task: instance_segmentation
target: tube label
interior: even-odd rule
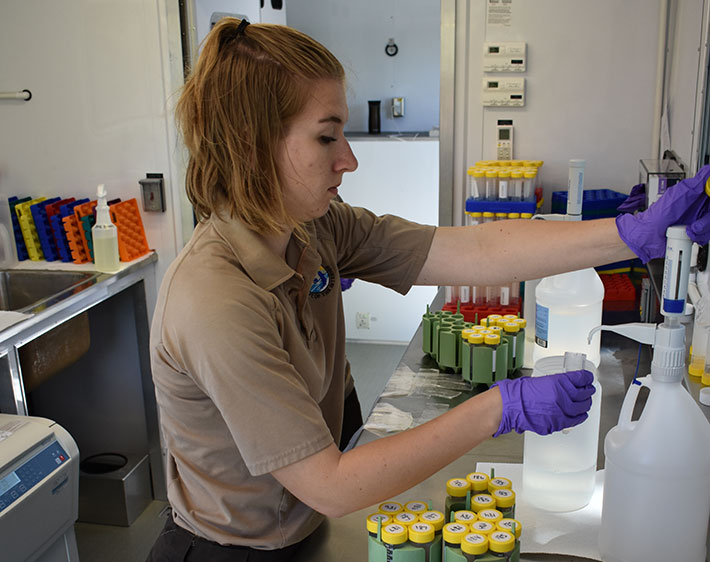
[[[544,348],[548,348],[549,328],[549,308],[536,303],[535,333],[535,343]]]

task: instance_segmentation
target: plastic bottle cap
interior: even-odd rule
[[[491,326],[487,329],[493,334],[498,335],[502,332],[502,328],[498,325],[494,325],[492,326]],[[499,322],[501,321],[499,320],[498,320]]]
[[[461,332],[461,337],[462,339],[467,340],[470,335],[476,332],[475,331],[475,330],[471,328],[467,328],[469,329],[463,329]]]
[[[519,179],[523,177],[523,172],[520,170],[515,170],[511,171],[511,177],[514,179]]]
[[[457,522],[450,522],[443,526],[442,534],[445,542],[451,544],[460,544],[463,538],[469,531],[468,526]]]
[[[507,315],[503,315],[503,318],[510,321],[511,320],[517,320],[518,318],[518,316],[514,314],[505,314]]]
[[[512,175],[511,174],[510,170],[505,169],[501,169],[498,173],[498,177],[501,178],[508,178]]]
[[[496,170],[490,169],[486,171],[486,178],[494,178],[498,177],[498,171]]]
[[[484,343],[488,345],[496,345],[500,344],[500,336],[497,334],[487,334],[484,339]]]
[[[468,510],[459,510],[454,513],[454,521],[459,522],[463,524],[469,524],[477,520],[477,517],[475,512]]]
[[[512,220],[519,219],[520,217],[520,213],[509,213],[508,215],[508,219]]]
[[[435,510],[431,510],[424,513],[419,516],[422,522],[426,522],[430,524],[434,527],[435,531],[441,530],[445,523],[445,518],[443,513]]]
[[[484,335],[480,333],[472,333],[468,338],[468,342],[475,345],[479,344],[483,344],[484,340]]]
[[[520,537],[522,530],[522,526],[518,520],[511,518],[504,518],[497,522],[496,525],[497,529],[508,532],[515,535],[516,538]],[[514,533],[512,532],[514,527]]]
[[[483,213],[481,212],[473,212],[472,211],[471,216],[476,217],[482,217]]]
[[[471,510],[478,512],[482,510],[496,507],[496,503],[494,498],[489,494],[477,494],[471,498]]]
[[[704,370],[704,364],[697,362],[691,362],[688,368],[689,375],[696,377],[702,377]]]
[[[487,474],[479,472],[472,472],[465,477],[471,484],[471,488],[473,492],[482,492],[487,490],[488,486],[489,477]]]
[[[503,477],[497,477],[489,480],[488,490],[492,492],[493,490],[500,489],[512,489],[512,483],[510,479]]]
[[[526,319],[522,318],[518,318],[515,322],[519,324],[521,328],[522,329],[526,328],[527,324],[527,323]]]
[[[515,549],[515,537],[510,533],[506,531],[497,530],[488,536],[489,542],[489,549],[496,553],[506,553]]]
[[[397,545],[405,543],[408,538],[408,528],[402,525],[394,523],[386,525],[382,529],[382,538],[383,542],[393,545]]]
[[[405,511],[398,513],[393,517],[393,522],[404,526],[408,526],[413,524],[418,521],[418,517],[416,514]]]
[[[523,173],[525,179],[531,179],[536,177],[536,172],[532,171],[525,171],[524,174]]]
[[[521,326],[516,322],[505,322],[503,325],[503,330],[508,333],[516,333],[520,331],[521,330]]]
[[[477,516],[479,520],[487,521],[495,524],[499,521],[503,519],[503,514],[496,509],[485,509],[478,512]]]
[[[534,166],[539,168],[540,167],[544,164],[544,161],[540,160],[534,160],[536,161],[532,161]]]
[[[432,542],[435,537],[435,529],[431,524],[423,522],[419,522],[412,524],[409,528],[409,540],[414,543],[421,544]]]
[[[516,499],[516,495],[514,491],[510,489],[501,488],[493,491],[491,495],[493,496],[496,501],[497,508],[507,508],[511,507],[515,505]]]
[[[461,542],[461,551],[466,554],[477,555],[485,554],[488,550],[488,538],[484,534],[476,533],[470,533],[465,536]]]
[[[699,392],[699,400],[702,404],[706,406],[710,406],[710,388],[702,388]]]
[[[447,481],[446,485],[447,495],[454,497],[465,497],[470,489],[471,485],[467,480],[459,478],[455,478]]]
[[[531,219],[533,215],[532,213],[521,213],[521,218],[524,219]]]
[[[478,520],[470,525],[471,532],[487,535],[495,531],[496,527],[493,523],[486,521]]]
[[[489,324],[489,326],[492,320],[496,320],[496,321],[501,318],[502,318],[502,315],[496,314],[491,314],[486,317]]]
[[[378,523],[381,521],[383,527],[390,523],[392,519],[389,515],[382,513],[374,513],[369,515],[368,515],[366,523],[367,531],[374,534],[378,532]]]
[[[386,502],[378,505],[378,512],[393,515],[402,511],[403,511],[403,506],[396,502]]]
[[[476,178],[481,178],[485,176],[485,171],[479,168],[476,168],[468,170],[468,175],[470,175]]]
[[[490,212],[483,212],[483,217],[488,218],[494,217],[495,216],[494,213]]]
[[[503,212],[498,212],[494,215],[500,220],[507,219],[507,213]]]

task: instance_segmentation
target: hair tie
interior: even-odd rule
[[[242,19],[238,27],[237,26],[236,35],[237,37],[246,35],[245,34],[245,30],[248,25],[250,23],[246,18]]]

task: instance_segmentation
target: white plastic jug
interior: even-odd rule
[[[606,463],[599,547],[603,562],[704,562],[706,553],[706,537],[710,512],[710,423],[680,381],[664,382],[648,376],[638,380],[651,390],[639,421],[630,421],[640,386],[631,384],[623,403],[617,426],[610,430],[605,440]]]
[[[589,343],[588,338],[590,331],[601,324],[604,287],[598,273],[592,268],[543,278],[536,288],[535,343],[533,350],[533,363],[546,356],[559,356],[568,351],[582,353],[598,368],[600,360],[600,336],[597,332]]]
[[[525,431],[524,438],[522,485],[522,496],[528,504],[543,510],[555,512],[565,512],[577,510],[588,504],[594,492],[596,474],[602,392],[597,379],[595,366],[581,354],[572,354],[580,356],[577,364],[571,365],[561,356],[546,357],[536,362],[532,376],[539,376],[583,368],[592,372],[595,376],[594,384],[596,391],[593,396],[588,419],[579,425],[559,432],[544,436]]]

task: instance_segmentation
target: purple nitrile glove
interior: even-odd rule
[[[667,227],[675,225],[686,225],[686,232],[692,241],[702,245],[710,241],[710,199],[705,192],[705,185],[710,175],[710,165],[703,167],[695,177],[687,178],[672,186],[654,203],[645,211],[635,214],[621,214],[615,220],[620,237],[639,258],[645,263],[654,258],[659,258],[665,255]]]
[[[354,281],[354,279],[344,278],[340,278],[341,291],[345,291],[349,289],[352,285]]]
[[[645,190],[645,184],[638,184],[633,187],[628,197],[617,208],[618,211],[628,213],[633,213],[642,210],[645,206],[646,197]]]
[[[578,370],[564,373],[534,377],[527,376],[515,379],[505,379],[494,384],[500,391],[503,403],[503,411],[500,426],[494,437],[514,430],[519,433],[530,431],[544,435],[580,424],[587,419],[592,402],[591,397],[595,391],[592,373],[586,370]]]

